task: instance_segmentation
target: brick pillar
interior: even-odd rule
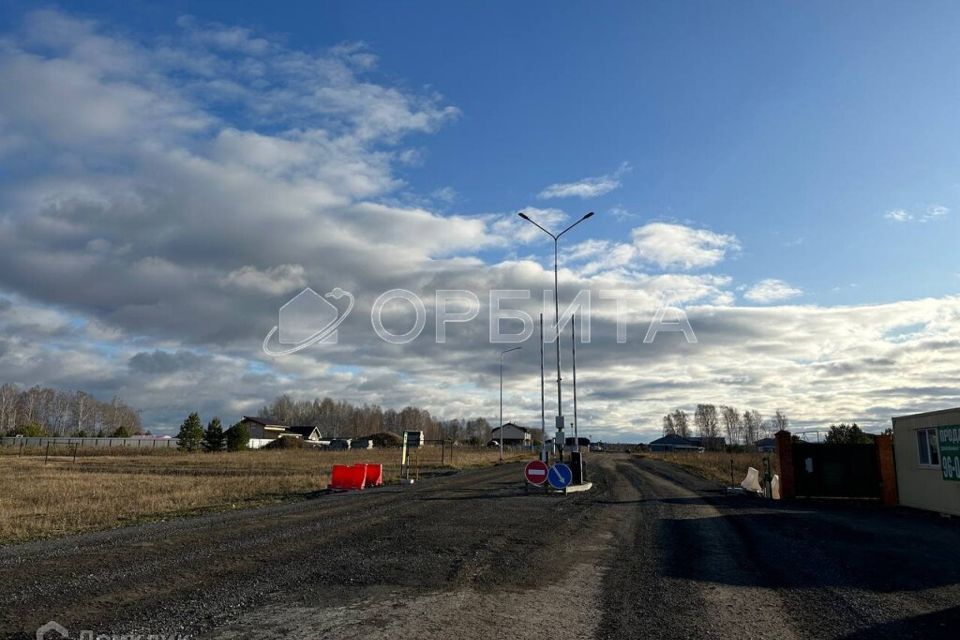
[[[795,498],[796,494],[795,489],[795,475],[793,462],[792,445],[792,437],[790,431],[782,430],[775,434],[776,448],[779,460],[780,490],[781,499],[785,500]]]
[[[883,504],[892,506],[898,504],[898,493],[895,463],[891,436],[887,435],[881,435],[876,437],[875,441],[877,458],[881,481],[881,491],[880,496]]]

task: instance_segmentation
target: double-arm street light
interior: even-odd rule
[[[500,353],[500,417],[499,440],[499,461],[503,463],[503,438],[504,434],[503,411],[503,356],[507,353],[521,349],[519,346],[505,350]]]
[[[563,429],[561,378],[560,332],[559,325],[559,300],[558,277],[558,245],[560,237],[585,220],[593,216],[595,212],[589,212],[556,235],[533,220],[521,211],[518,215],[544,232],[554,240],[554,265],[555,287],[554,291],[555,305],[555,328],[557,372],[557,391],[558,403],[556,423],[558,431]]]

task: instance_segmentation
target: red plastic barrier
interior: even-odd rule
[[[383,475],[382,464],[366,464],[366,482],[368,486],[382,486],[383,482]]]
[[[340,490],[361,490],[368,486],[381,486],[383,482],[382,464],[369,464],[359,463],[351,466],[338,464],[333,466],[331,474],[331,481],[328,486],[329,489]]]
[[[367,481],[367,465],[360,463],[353,465],[353,489],[363,489]]]
[[[348,490],[354,488],[354,470],[351,466],[337,464],[333,466],[331,474],[331,481],[328,487],[329,489]]]

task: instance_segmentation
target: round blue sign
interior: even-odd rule
[[[547,479],[550,485],[557,489],[563,489],[570,485],[572,478],[572,471],[569,466],[563,463],[556,463],[549,468]]]

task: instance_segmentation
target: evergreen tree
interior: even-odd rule
[[[126,427],[122,425],[116,429],[111,435],[111,437],[120,438],[127,438],[132,436],[129,431]]]
[[[865,433],[861,430],[857,424],[847,425],[842,423],[838,425],[832,425],[824,441],[827,444],[871,444],[874,440],[872,436]]]
[[[191,413],[188,417],[182,424],[177,437],[179,439],[178,448],[190,452],[199,450],[204,437],[204,430],[198,413]]]
[[[203,447],[206,452],[218,452],[223,450],[225,442],[225,437],[219,417],[214,417],[208,425],[204,433],[203,440]]]
[[[239,421],[225,432],[226,446],[228,451],[240,451],[246,449],[250,439],[249,429]]]

